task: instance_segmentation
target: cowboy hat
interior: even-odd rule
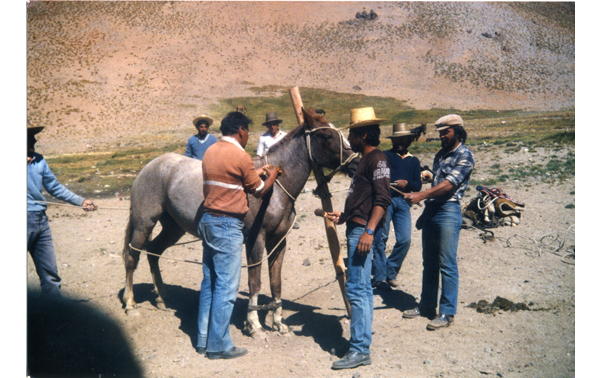
[[[197,127],[197,126],[200,121],[205,121],[209,127],[210,126],[211,126],[213,122],[213,120],[209,117],[206,115],[202,114],[202,115],[198,117],[193,120],[193,125]]]
[[[34,135],[40,132],[44,129],[45,126],[32,126],[28,120],[27,130],[28,134]]]
[[[459,115],[455,114],[452,114],[441,117],[435,123],[435,127],[436,127],[435,131],[439,131],[444,130],[452,126],[464,126],[464,123],[462,119]]]
[[[415,136],[416,134],[406,128],[408,127],[406,123],[398,123],[393,125],[392,134],[392,135],[386,137],[391,139],[396,137]]]
[[[349,125],[341,128],[340,129],[354,128],[359,127],[371,125],[376,125],[388,119],[376,118],[374,110],[372,107],[364,107],[366,108],[351,109],[351,120]]]
[[[274,111],[266,114],[266,121],[261,125],[266,126],[270,123],[273,122],[277,122],[278,124],[283,122],[283,120],[279,119]]]

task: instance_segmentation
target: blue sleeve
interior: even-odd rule
[[[411,171],[410,178],[407,185],[408,189],[412,192],[420,192],[422,188],[421,173],[421,168],[419,160],[415,157],[411,164]]]
[[[191,143],[191,139],[192,138],[188,139],[187,145],[185,153],[185,156],[190,157],[190,158],[193,157],[192,152]]]
[[[47,192],[56,198],[77,206],[81,206],[85,199],[73,193],[65,187],[59,183],[55,176],[51,171],[49,167],[44,160],[44,164],[42,174],[42,183]]]

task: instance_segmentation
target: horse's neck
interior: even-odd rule
[[[278,180],[283,187],[295,198],[300,194],[309,177],[311,168],[306,142],[303,136],[296,136],[296,137],[280,141],[285,143],[285,145],[280,145],[276,150],[269,150],[265,159],[265,163],[277,166],[281,165],[283,169],[284,173],[280,176]]]

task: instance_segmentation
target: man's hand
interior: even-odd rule
[[[374,235],[370,235],[365,232],[363,232],[363,233],[360,237],[357,246],[357,250],[358,254],[362,256],[366,255],[370,252],[374,237]]]
[[[279,173],[276,167],[272,165],[268,164],[264,166],[263,165],[262,169],[264,173],[268,177],[269,177],[273,175],[276,177],[278,174]]]
[[[325,217],[331,221],[335,224],[338,224],[341,214],[341,212],[327,212],[326,214],[325,212]]]
[[[417,193],[407,193],[404,195],[404,199],[411,205],[416,204],[418,204],[424,199],[422,195],[419,194],[423,192],[419,192]]]
[[[396,188],[401,190],[407,187],[408,181],[406,180],[397,180],[393,183]]]
[[[93,211],[97,210],[97,206],[90,200],[89,199],[85,199],[81,206],[82,206],[83,210],[86,211]]]

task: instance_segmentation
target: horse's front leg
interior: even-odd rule
[[[270,287],[273,300],[275,307],[273,311],[273,328],[283,334],[288,333],[290,328],[283,323],[281,292],[281,284],[282,286],[281,274],[284,256],[286,249],[286,241],[285,238],[271,255],[269,258],[269,267]]]
[[[264,232],[258,236],[256,242],[251,245],[247,245],[248,278],[249,296],[249,301],[247,313],[247,319],[245,325],[245,330],[254,338],[264,338],[266,335],[260,323],[258,316],[258,298],[261,286],[261,270],[262,264],[258,264],[262,259],[264,248]]]

